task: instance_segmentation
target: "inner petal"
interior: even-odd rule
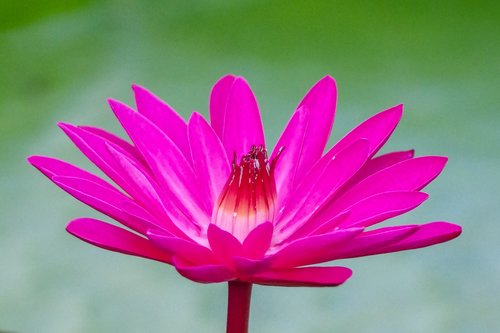
[[[276,187],[274,177],[274,169],[278,156],[271,161],[268,160],[267,152],[264,146],[261,145],[257,146],[252,146],[249,152],[241,157],[239,164],[235,157],[232,164],[232,169],[227,181],[220,194],[214,208],[212,218],[212,222],[221,228],[233,234],[236,238],[242,242],[250,231],[260,224],[265,222],[274,220],[276,203]]]

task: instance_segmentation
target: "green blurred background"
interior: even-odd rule
[[[500,224],[498,220],[500,145],[500,6],[495,2],[426,1],[407,3],[396,1],[369,2],[255,1],[84,1],[2,2],[0,9],[0,331],[21,332],[224,332],[226,292],[224,285],[199,285],[186,280],[166,265],[100,250],[71,237],[63,231],[67,221],[77,216],[99,216],[52,185],[24,161],[28,154],[45,154],[62,158],[94,170],[55,126],[56,121],[98,125],[121,133],[105,103],[108,96],[132,103],[131,83],[143,84],[172,104],[186,118],[193,109],[206,114],[209,90],[217,78],[229,72],[246,76],[258,97],[269,143],[275,141],[300,98],[314,82],[326,74],[334,75],[339,85],[339,104],[333,139],[337,139],[352,127],[375,112],[402,102],[407,113],[385,150],[416,148],[417,154],[444,154],[451,159],[443,175],[427,189],[432,198],[416,211],[397,219],[397,223],[418,223],[435,220],[449,220],[463,225],[464,235],[452,242],[423,250],[345,261],[355,274],[343,287],[326,289],[255,287],[250,325],[252,332],[455,332],[500,332]]]

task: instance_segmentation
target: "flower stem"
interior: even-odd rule
[[[248,328],[252,285],[251,283],[239,281],[230,281],[228,284],[228,300],[227,323],[226,333],[248,333]]]

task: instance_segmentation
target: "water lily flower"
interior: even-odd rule
[[[214,84],[209,103],[210,122],[195,111],[186,123],[173,108],[143,87],[133,85],[137,111],[117,100],[108,100],[111,108],[133,143],[99,128],[59,123],[60,127],[84,155],[116,184],[111,183],[71,164],[51,157],[33,156],[28,160],[53,182],[72,196],[120,223],[122,227],[91,218],[78,218],[69,223],[67,231],[82,240],[105,249],[155,260],[172,265],[182,276],[200,283],[229,282],[228,332],[246,332],[251,284],[282,286],[338,286],[352,275],[347,267],[316,265],[334,260],[394,252],[424,247],[453,239],[461,233],[461,227],[441,221],[415,225],[373,227],[379,223],[405,213],[422,204],[429,197],[422,189],[440,174],[447,161],[445,157],[433,156],[414,157],[414,150],[393,152],[374,157],[396,127],[402,115],[403,105],[398,105],[376,114],[356,127],[324,153],[335,116],[337,93],[335,80],[328,75],[316,83],[299,104],[274,148],[270,150],[266,143],[257,101],[245,78],[227,75]]]

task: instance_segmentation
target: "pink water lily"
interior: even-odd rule
[[[108,100],[111,108],[133,143],[128,142],[102,129],[63,123],[59,125],[83,154],[112,180],[120,189],[99,177],[61,160],[40,156],[31,156],[28,161],[69,194],[122,224],[125,228],[91,218],[79,218],[69,223],[67,230],[80,239],[105,249],[155,260],[173,265],[182,276],[200,283],[230,282],[235,294],[248,298],[251,284],[286,286],[338,286],[352,275],[346,267],[314,265],[335,260],[413,249],[440,243],[456,237],[462,232],[459,226],[445,222],[375,228],[374,225],[407,212],[419,206],[429,196],[420,191],[442,171],[448,159],[438,156],[414,157],[413,151],[398,151],[374,157],[396,127],[402,115],[402,104],[383,111],[360,124],[324,153],[334,119],[337,96],[335,81],[328,75],[315,84],[299,104],[273,150],[268,152],[257,102],[248,84],[243,78],[227,75],[215,83],[210,98],[210,122],[195,111],[187,123],[167,104],[144,88],[133,85],[137,111],[118,101]],[[235,314],[228,320],[228,332],[240,332],[231,321],[244,322],[245,318]]]

